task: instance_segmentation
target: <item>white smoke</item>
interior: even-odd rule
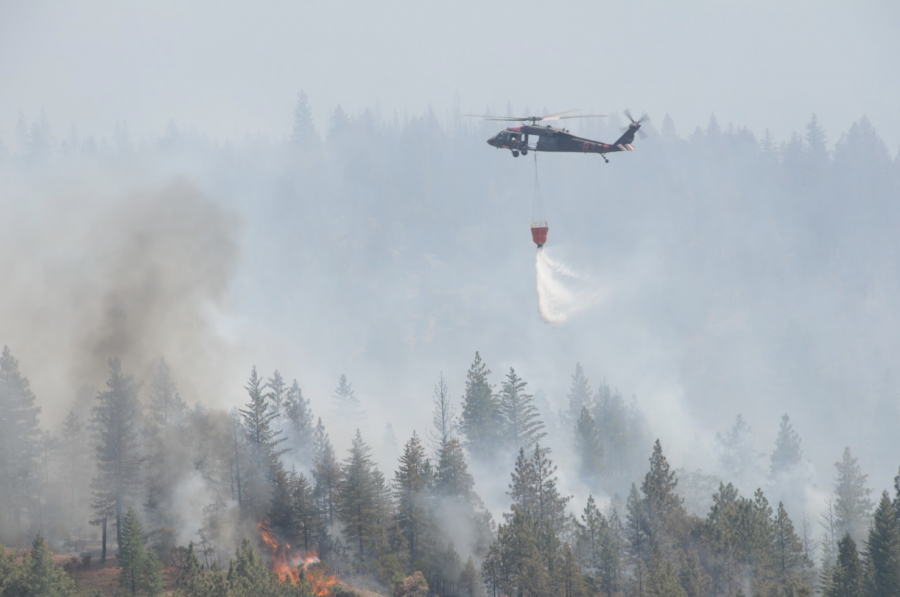
[[[545,323],[556,326],[562,325],[571,317],[600,303],[606,294],[588,277],[571,269],[564,264],[552,258],[544,247],[538,247],[536,254],[536,273],[538,308],[539,315]]]

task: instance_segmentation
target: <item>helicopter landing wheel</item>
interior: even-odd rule
[[[512,150],[512,156],[514,157],[518,157],[519,155],[519,151],[515,150]]]
[[[522,151],[521,149],[521,154],[524,156],[528,154],[528,150],[527,149],[523,149]]]

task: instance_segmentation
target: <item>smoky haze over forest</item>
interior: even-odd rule
[[[41,406],[41,428],[58,435],[70,410],[88,421],[96,392],[104,390],[113,357],[142,385],[140,399],[149,405],[161,357],[189,408],[199,402],[225,438],[231,411],[247,406],[249,377],[254,366],[264,381],[279,371],[288,387],[295,378],[315,418],[321,417],[340,461],[358,429],[388,476],[413,432],[433,449],[433,388],[443,378],[459,421],[476,350],[491,374],[487,378],[499,392],[512,367],[533,395],[564,494],[579,513],[590,493],[605,505],[625,500],[632,482],[639,483],[658,437],[672,466],[682,473],[681,491],[703,517],[719,480],[734,483],[746,497],[762,486],[773,504],[783,500],[796,524],[804,516],[816,524],[834,487],[835,463],[849,446],[877,495],[892,484],[900,462],[900,118],[886,97],[896,97],[896,83],[876,74],[899,43],[878,33],[900,14],[888,3],[869,2],[840,24],[848,36],[838,61],[821,36],[839,26],[809,7],[786,9],[774,25],[762,10],[708,4],[722,29],[704,27],[696,5],[671,26],[684,25],[678,37],[705,34],[721,55],[707,58],[707,78],[663,76],[665,61],[717,53],[692,44],[665,56],[673,40],[647,12],[668,8],[638,2],[634,14],[611,6],[594,33],[618,36],[612,23],[635,33],[628,36],[641,66],[630,69],[628,43],[592,60],[582,56],[569,59],[565,41],[555,35],[546,55],[540,30],[525,28],[526,50],[515,50],[521,34],[496,8],[470,20],[454,15],[434,36],[459,52],[440,51],[440,68],[430,69],[412,57],[417,42],[435,56],[429,30],[435,17],[414,11],[379,21],[382,44],[360,27],[369,7],[347,18],[346,43],[317,47],[312,65],[312,40],[287,45],[284,20],[251,15],[245,59],[218,59],[214,50],[239,32],[236,8],[212,17],[208,28],[196,25],[210,8],[115,9],[85,29],[111,27],[108,38],[77,41],[72,72],[61,70],[57,88],[28,69],[63,68],[58,47],[34,41],[62,28],[62,5],[54,16],[30,8],[0,8],[0,72],[16,85],[0,100],[0,345],[7,345]],[[627,121],[622,111],[647,109],[652,117],[634,151],[610,156],[538,154],[515,158],[484,143],[503,125],[463,116],[464,111],[519,115],[580,106],[609,114],[605,120],[568,121],[575,134],[612,143]],[[530,237],[535,166],[539,169],[550,236],[545,251],[550,263],[573,275],[588,299],[560,325],[547,325],[538,315],[534,247]],[[579,448],[571,437],[579,415],[578,383],[590,385],[586,406],[598,419],[613,395],[633,425],[601,483],[581,475]],[[509,507],[507,490],[517,451],[506,448],[479,460],[463,425],[476,490],[497,522]],[[176,541],[186,545],[204,523],[205,506],[216,492],[207,474],[187,473],[170,483],[173,509],[183,521]],[[802,439],[802,463],[781,477],[769,473],[783,414]],[[757,60],[722,45],[748,23],[761,25],[785,58],[762,46]],[[135,39],[160,48],[166,59],[126,50],[147,73],[112,52],[134,26]],[[283,462],[308,474],[314,463],[291,438]],[[220,543],[230,553],[250,526],[236,522]],[[481,539],[464,532],[453,538],[464,561]],[[323,5],[311,9],[314,20],[330,31],[336,16]],[[0,541],[21,541],[25,527],[0,526]],[[584,31],[584,19],[560,19],[559,31]],[[488,63],[479,69],[464,68],[484,52]],[[155,35],[166,30],[172,43],[157,43]]]

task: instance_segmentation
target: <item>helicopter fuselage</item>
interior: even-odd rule
[[[486,141],[492,147],[510,149],[515,157],[520,152],[526,155],[528,151],[557,152],[597,153],[602,154],[623,151],[630,151],[634,149],[631,143],[639,126],[632,125],[620,139],[611,144],[579,137],[570,133],[568,130],[549,126],[523,125],[508,128]],[[528,144],[530,135],[538,138],[537,143],[533,145]]]

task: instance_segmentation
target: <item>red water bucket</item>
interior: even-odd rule
[[[533,241],[538,247],[542,247],[546,242],[549,228],[544,222],[532,224],[531,230]]]

